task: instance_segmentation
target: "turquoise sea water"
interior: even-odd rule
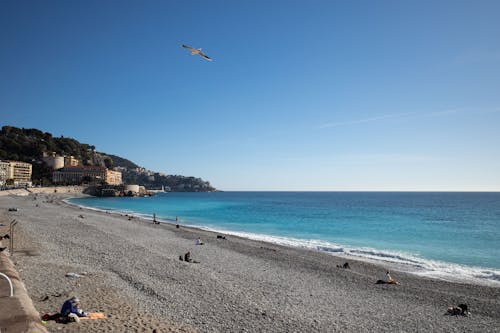
[[[92,197],[68,199],[72,203],[102,210],[125,212],[150,217],[155,213],[158,219],[171,223],[178,216],[181,224],[194,226],[287,245],[303,247],[353,256],[364,259],[391,262],[418,274],[440,278],[500,285],[500,193],[346,192],[218,192],[214,193],[167,193],[145,198],[96,198]]]

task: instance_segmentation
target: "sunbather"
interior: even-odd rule
[[[468,306],[465,304],[460,304],[457,306],[452,306],[447,309],[447,314],[454,315],[461,315],[466,316],[470,314],[470,313],[468,310]]]
[[[346,262],[342,265],[337,265],[337,268],[350,269],[350,266],[348,262]]]
[[[397,284],[395,285],[400,284],[397,281],[392,278],[389,271],[387,271],[386,274],[386,283],[389,284]]]
[[[78,317],[84,317],[88,315],[80,308],[80,300],[75,296],[73,296],[73,297],[65,301],[62,307],[60,312],[62,316],[69,317],[74,317],[75,314]],[[70,315],[73,314],[73,316]]]
[[[388,270],[386,273],[386,278],[387,279],[383,280],[380,279],[376,281],[376,284],[392,284],[399,285],[399,282],[392,278]]]
[[[199,263],[201,262],[191,259],[191,254],[189,250],[184,256],[184,261],[191,263]],[[182,256],[180,256],[179,259],[182,260]]]

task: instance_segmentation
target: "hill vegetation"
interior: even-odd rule
[[[210,183],[199,178],[176,175],[165,175],[161,173],[147,170],[125,158],[110,154],[95,151],[95,146],[78,142],[74,138],[53,137],[51,133],[41,131],[37,129],[28,129],[9,126],[3,126],[0,132],[0,160],[16,160],[31,163],[33,167],[33,183],[38,185],[41,181],[45,185],[52,183],[52,171],[43,161],[44,154],[49,155],[54,153],[59,156],[72,156],[76,158],[84,165],[98,165],[110,168],[116,168],[122,172],[123,182],[129,184],[137,184],[152,188],[170,187],[172,191],[215,191]]]

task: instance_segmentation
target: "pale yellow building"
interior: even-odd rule
[[[31,186],[32,184],[31,180],[32,170],[32,165],[29,163],[17,161],[0,161],[0,185],[6,185],[7,180],[12,179],[14,186]]]
[[[112,185],[118,185],[122,184],[122,173],[118,171],[114,171],[112,170],[106,169],[106,183]]]
[[[60,169],[64,167],[71,167],[78,166],[80,165],[80,161],[76,158],[73,156],[59,156],[55,154],[57,153],[52,153],[51,155],[47,155],[43,157],[43,161],[50,167],[54,170],[56,170]]]
[[[79,166],[79,160],[72,156],[65,156],[64,159],[64,166],[66,167]]]

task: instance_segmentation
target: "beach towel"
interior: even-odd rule
[[[86,320],[101,319],[105,319],[106,317],[104,313],[100,312],[95,312],[91,313],[88,313],[86,317],[81,317],[78,319],[82,320]]]

